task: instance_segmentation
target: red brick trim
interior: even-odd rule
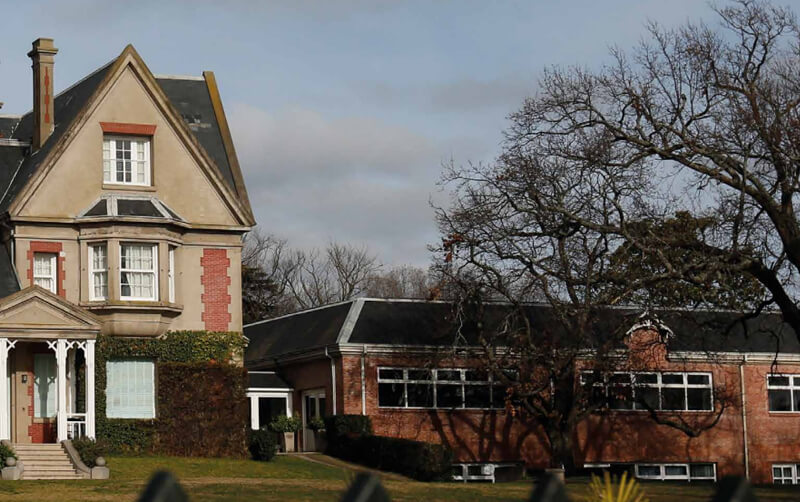
[[[104,133],[115,134],[134,135],[153,136],[157,126],[155,125],[111,122],[99,122]]]
[[[201,259],[202,273],[201,280],[204,290],[201,296],[203,307],[202,319],[206,330],[215,331],[227,331],[232,318],[229,312],[229,306],[231,302],[231,296],[228,291],[231,281],[228,270],[230,265],[230,260],[227,256],[227,250],[206,248]]]
[[[34,253],[38,252],[45,253],[55,253],[57,256],[56,280],[57,284],[57,294],[62,297],[66,297],[64,286],[65,276],[65,258],[62,254],[62,242],[44,241],[31,241],[29,247],[27,254],[29,265],[27,276],[29,286],[34,284],[33,276],[34,266]]]

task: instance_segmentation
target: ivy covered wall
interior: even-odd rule
[[[158,338],[130,338],[102,335],[97,338],[95,361],[96,367],[96,427],[97,439],[106,443],[109,451],[132,454],[161,454],[191,456],[227,456],[240,457],[246,455],[245,440],[247,427],[246,372],[241,366],[246,339],[239,332],[175,331]],[[124,419],[110,419],[106,417],[106,362],[110,360],[136,358],[149,359],[155,362],[156,388],[156,418],[152,420]]]

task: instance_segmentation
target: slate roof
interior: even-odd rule
[[[263,389],[267,388],[272,389],[292,389],[286,382],[273,372],[267,372],[253,371],[248,373],[248,388],[250,389],[254,388]]]
[[[19,291],[20,291],[19,283],[13,267],[10,255],[6,247],[0,245],[0,298],[3,298]]]
[[[487,305],[478,322],[476,317],[457,318],[452,305],[444,302],[360,299],[244,326],[244,332],[250,341],[245,356],[245,364],[255,365],[268,362],[283,356],[335,345],[342,332],[339,342],[353,344],[448,347],[457,343],[468,346],[477,345],[479,332],[491,333],[508,317],[509,306],[501,304]],[[744,321],[739,313],[706,311],[676,311],[654,311],[654,315],[673,332],[669,339],[669,351],[800,353],[800,344],[793,330],[776,314],[766,314]],[[528,305],[525,310],[533,335],[566,346],[570,344],[588,345],[586,337],[573,338],[558,321],[552,308],[546,305]],[[621,340],[620,336],[640,321],[641,308],[609,308],[599,312],[590,339],[597,343],[610,339]],[[345,326],[351,308],[359,314]],[[358,301],[364,305],[359,310],[354,307]]]
[[[15,127],[20,120],[20,116],[10,115],[0,115],[0,138],[10,138]]]

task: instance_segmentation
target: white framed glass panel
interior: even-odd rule
[[[106,362],[106,374],[107,378],[106,391],[106,414],[108,418],[120,418],[143,419],[155,418],[154,362],[150,360],[128,359],[130,360],[114,360]]]
[[[157,244],[124,243],[120,244],[120,297],[124,300],[158,300],[157,261]]]
[[[579,378],[591,405],[609,408],[613,410],[653,410],[676,411],[713,411],[713,394],[712,375],[708,373],[691,373],[619,372],[603,375],[586,370]]]
[[[150,185],[150,139],[145,137],[105,136],[103,143],[103,179],[105,183],[139,185]]]
[[[170,303],[175,303],[175,247],[170,245],[168,252],[168,299]]]
[[[794,464],[773,464],[772,468],[773,480],[773,484],[798,484],[798,465]]]
[[[52,292],[57,293],[56,285],[57,269],[57,254],[53,253],[34,253],[33,274],[34,284]]]
[[[34,417],[39,418],[52,418],[56,416],[57,409],[56,404],[56,385],[57,371],[55,354],[34,354],[34,380],[33,384],[34,398]]]
[[[106,243],[94,244],[88,247],[89,251],[88,261],[89,263],[89,284],[90,300],[104,300],[108,298],[108,252]]]
[[[505,407],[505,390],[502,384],[485,371],[475,369],[451,368],[429,369],[380,367],[378,371],[378,403],[380,407],[451,409],[501,409]],[[517,374],[510,374],[509,378],[515,379]]]
[[[767,375],[768,407],[770,412],[800,412],[800,375],[774,375]]]

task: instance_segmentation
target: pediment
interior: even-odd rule
[[[76,331],[99,332],[102,323],[97,317],[83,309],[38,286],[32,286],[3,299],[0,303],[0,330],[18,329],[22,331],[37,330]]]

